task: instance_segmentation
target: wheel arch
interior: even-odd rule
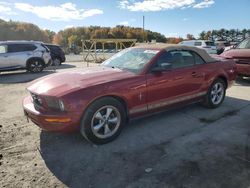
[[[129,113],[128,104],[126,100],[126,99],[123,98],[123,97],[116,95],[112,95],[113,94],[109,95],[106,95],[97,97],[90,101],[86,106],[85,110],[84,110],[82,115],[83,117],[86,110],[87,109],[88,109],[90,105],[94,103],[94,102],[103,98],[107,98],[107,97],[116,99],[117,101],[121,103],[125,110],[126,114],[126,120],[129,121]]]
[[[217,76],[218,77],[214,80],[220,79],[223,80],[226,85],[225,85],[227,90],[228,86],[228,82],[226,76],[222,75],[221,75]]]
[[[40,57],[32,57],[28,59],[27,59],[26,63],[26,67],[28,67],[28,64],[33,60],[38,60],[42,62],[45,67],[45,63],[44,60]]]

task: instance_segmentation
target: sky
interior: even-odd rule
[[[49,0],[38,1],[30,0],[24,0],[20,1],[16,0],[0,0],[0,19],[28,22],[38,25],[42,29],[48,29],[57,32],[66,28],[73,27],[95,25],[113,27],[117,25],[125,25],[135,27],[142,27],[142,17],[145,16],[145,28],[154,31],[162,33],[167,37],[185,37],[188,32],[196,36],[202,31],[224,28],[227,29],[241,29],[245,28],[250,29],[250,0],[59,0],[55,1]]]

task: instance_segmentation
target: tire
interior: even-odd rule
[[[29,61],[27,66],[27,70],[33,73],[38,73],[43,71],[44,67],[44,62],[43,64],[42,60],[37,59],[33,59]]]
[[[213,83],[210,87],[207,93],[204,101],[203,104],[205,106],[208,108],[216,108],[220,106],[224,100],[226,92],[226,84],[222,79],[218,79],[213,82]]]
[[[87,140],[95,144],[104,144],[112,141],[117,138],[120,134],[126,122],[126,112],[124,106],[117,100],[111,97],[105,97],[100,99],[99,99],[94,102],[88,107],[83,116],[81,122],[80,132],[85,138]]]
[[[53,61],[53,66],[57,66],[61,65],[61,60],[59,58],[55,58]]]

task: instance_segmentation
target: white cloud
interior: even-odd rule
[[[118,25],[122,25],[127,26],[129,25],[129,21],[123,21],[118,23],[120,24]]]
[[[191,7],[196,8],[205,8],[209,7],[216,2],[213,1],[215,0],[203,0],[202,2],[198,2],[197,4],[196,0],[143,0],[137,1],[139,0],[121,0],[119,3],[119,7],[122,9],[126,9],[130,11],[142,11],[146,12],[151,11],[157,11],[174,9],[178,9],[178,8],[182,9],[191,8]]]
[[[73,25],[67,25],[66,24],[65,29],[72,28],[75,26]]]
[[[120,1],[120,7],[124,9],[127,9],[131,11],[156,11],[172,9],[184,7],[194,3],[196,1],[194,0],[146,0],[134,2],[126,0],[122,0],[124,1]]]
[[[199,9],[203,8],[207,8],[213,5],[215,2],[214,0],[205,0],[199,3],[194,5],[193,8],[201,8]]]
[[[99,9],[89,9],[91,10],[87,10],[82,13],[82,17],[85,18],[85,17],[89,17],[101,14],[103,14],[103,11]]]
[[[185,21],[183,22],[190,20],[187,18],[183,18],[182,21]]]
[[[119,25],[123,25],[126,26],[130,25],[131,22],[135,22],[137,20],[133,18],[132,19],[124,21],[119,22]]]
[[[34,6],[27,3],[15,3],[15,8],[25,12],[29,12],[34,14],[41,18],[42,18],[54,21],[63,21],[78,20],[83,19],[87,17],[91,17],[91,16],[103,14],[103,11],[99,9],[91,9],[87,10],[81,9],[77,9],[76,5],[72,3],[68,2],[70,3],[65,3],[58,6],[49,5],[47,6]]]
[[[0,12],[1,14],[10,15],[16,15],[15,11],[14,13],[13,11],[11,7],[10,8],[11,4],[6,2],[1,2],[0,0]]]

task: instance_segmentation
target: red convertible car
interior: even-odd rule
[[[221,55],[222,57],[230,59],[234,59],[236,63],[238,75],[241,76],[243,76],[250,77],[250,38],[243,40],[238,46],[237,46],[234,48],[224,52]]]
[[[24,111],[28,118],[44,130],[66,132],[78,130],[87,140],[97,144],[103,144],[114,140],[120,133],[123,127],[129,119],[160,111],[172,107],[197,102],[203,102],[208,108],[216,108],[223,102],[227,88],[231,86],[236,76],[236,67],[234,61],[221,59],[217,60],[211,57],[202,49],[178,45],[156,44],[146,44],[126,49],[118,53],[97,67],[93,67],[74,72],[59,73],[47,76],[33,82],[27,89],[31,93],[23,101]]]

